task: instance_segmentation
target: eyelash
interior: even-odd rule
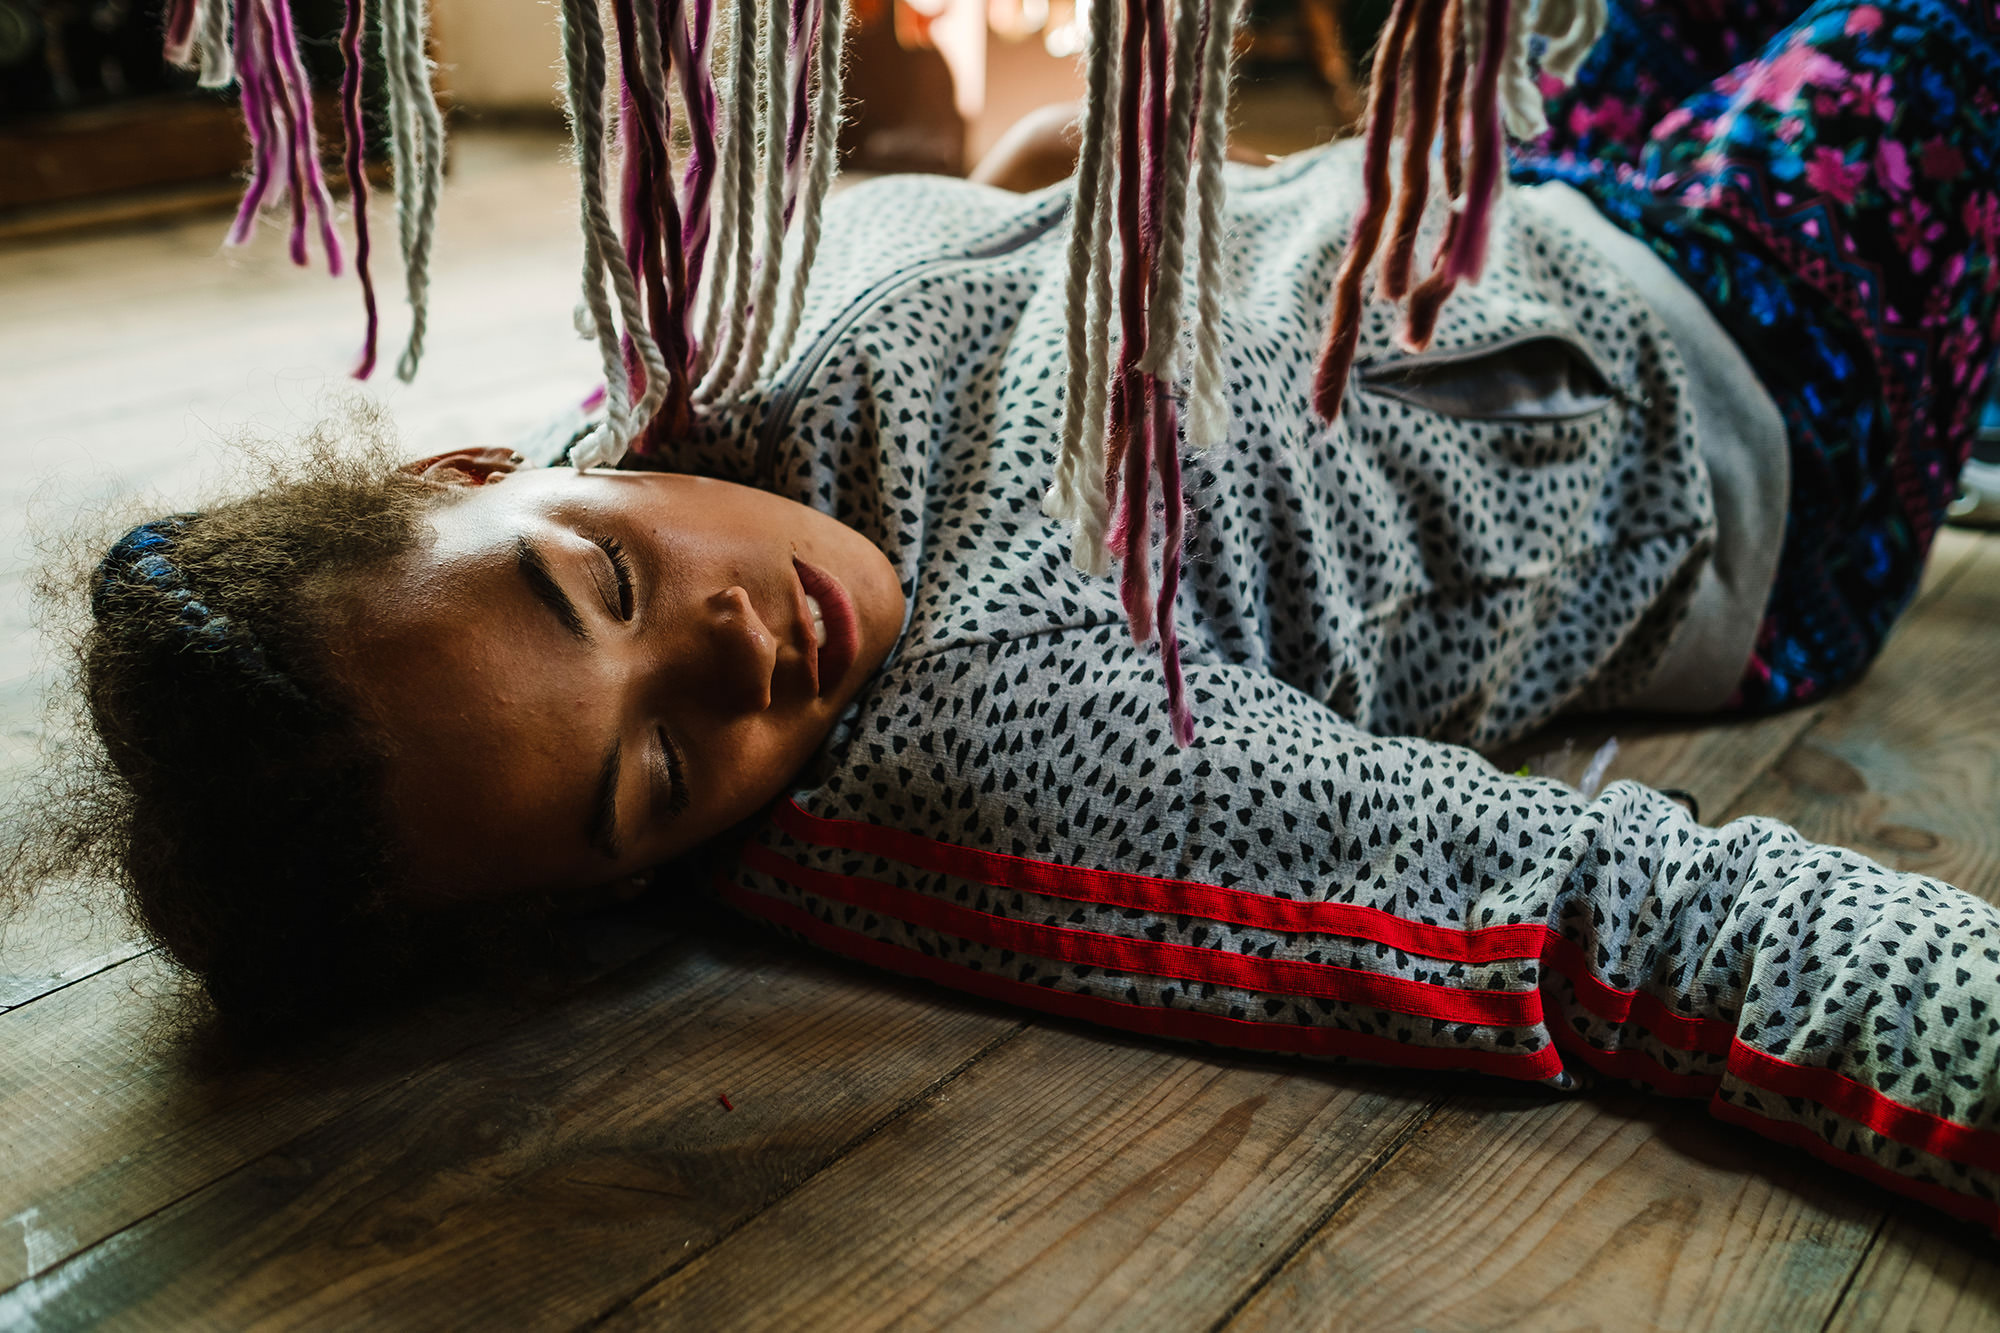
[[[685,777],[685,767],[684,758],[679,748],[668,736],[664,728],[657,728],[657,732],[666,760],[672,792],[666,813],[667,817],[676,816],[688,807],[690,796]]]
[[[613,535],[594,539],[612,563],[616,577],[621,618],[628,620],[632,618],[634,607],[634,588],[631,564],[621,541]]]

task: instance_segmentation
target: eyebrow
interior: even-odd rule
[[[621,759],[621,744],[614,740],[600,768],[589,825],[590,844],[610,860],[618,860],[623,850],[617,827],[617,804]]]
[[[535,596],[547,606],[566,630],[576,638],[587,641],[591,638],[590,631],[570,598],[556,578],[542,551],[523,536],[516,539],[517,568]]]

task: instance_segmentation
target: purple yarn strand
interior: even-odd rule
[[[811,64],[809,54],[817,42],[823,11],[821,0],[791,0],[788,60],[791,93],[786,142],[785,177],[785,195],[782,215],[784,228],[789,228],[797,200],[803,165],[803,149],[809,117],[808,89]]]
[[[1162,384],[1156,392],[1153,427],[1157,443],[1156,468],[1164,509],[1162,521],[1162,568],[1155,612],[1172,735],[1182,749],[1192,744],[1194,737],[1194,719],[1186,698],[1175,616],[1179,588],[1185,528],[1185,502],[1177,440],[1178,428],[1173,400]]]
[[[1490,230],[1492,212],[1500,187],[1504,148],[1498,102],[1498,85],[1511,17],[1511,0],[1490,0],[1483,45],[1478,57],[1469,99],[1473,141],[1460,228],[1456,231],[1447,274],[1454,281],[1476,282],[1483,269]]]
[[[226,237],[226,244],[241,245],[248,241],[269,188],[276,127],[271,117],[260,49],[257,40],[257,0],[237,0],[235,37],[239,98],[251,149],[250,178],[236,216]]]
[[[669,28],[672,57],[679,73],[690,129],[690,152],[682,183],[682,239],[687,273],[685,310],[691,320],[695,294],[699,291],[710,233],[710,197],[717,165],[717,102],[709,59],[709,41],[713,18],[713,0],[692,0],[685,22]],[[695,354],[692,326],[684,328],[692,367]]]
[[[291,16],[289,0],[270,0],[270,34],[286,110],[292,122],[290,139],[294,192],[294,262],[302,266],[307,263],[304,212],[308,203],[314,213],[330,275],[339,276],[342,270],[342,248],[333,223],[332,203],[321,164],[309,85],[298,54],[296,30]]]
[[[362,103],[363,81],[363,34],[366,0],[347,0],[341,43],[344,64],[341,91],[341,109],[344,137],[344,165],[348,180],[355,233],[354,265],[362,290],[365,313],[364,344],[352,377],[364,380],[370,377],[376,364],[380,317],[370,267],[371,244],[367,212],[369,188],[366,170],[366,147]]]
[[[169,63],[185,68],[191,66],[195,28],[196,0],[171,0],[165,15],[163,45],[163,56]]]

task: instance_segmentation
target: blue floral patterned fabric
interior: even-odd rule
[[[2000,332],[2000,4],[1993,0],[1828,0],[1613,0],[1610,27],[1573,86],[1550,99],[1550,133],[1515,157],[1517,180],[1564,180],[1587,192],[1612,221],[1650,245],[1696,290],[1738,341],[1782,410],[1791,444],[1792,489],[1780,570],[1736,702],[1761,711],[1812,699],[1859,676],[1916,588],[1930,544],[1974,440],[1982,391]]]

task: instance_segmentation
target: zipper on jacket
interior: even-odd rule
[[[983,262],[1016,251],[1043,237],[1070,214],[1068,203],[1024,227],[960,253],[937,256],[911,264],[882,277],[861,292],[811,342],[793,370],[775,391],[768,414],[761,431],[754,475],[761,486],[772,486],[777,452],[801,398],[841,338],[873,308],[906,283],[953,266]]]

